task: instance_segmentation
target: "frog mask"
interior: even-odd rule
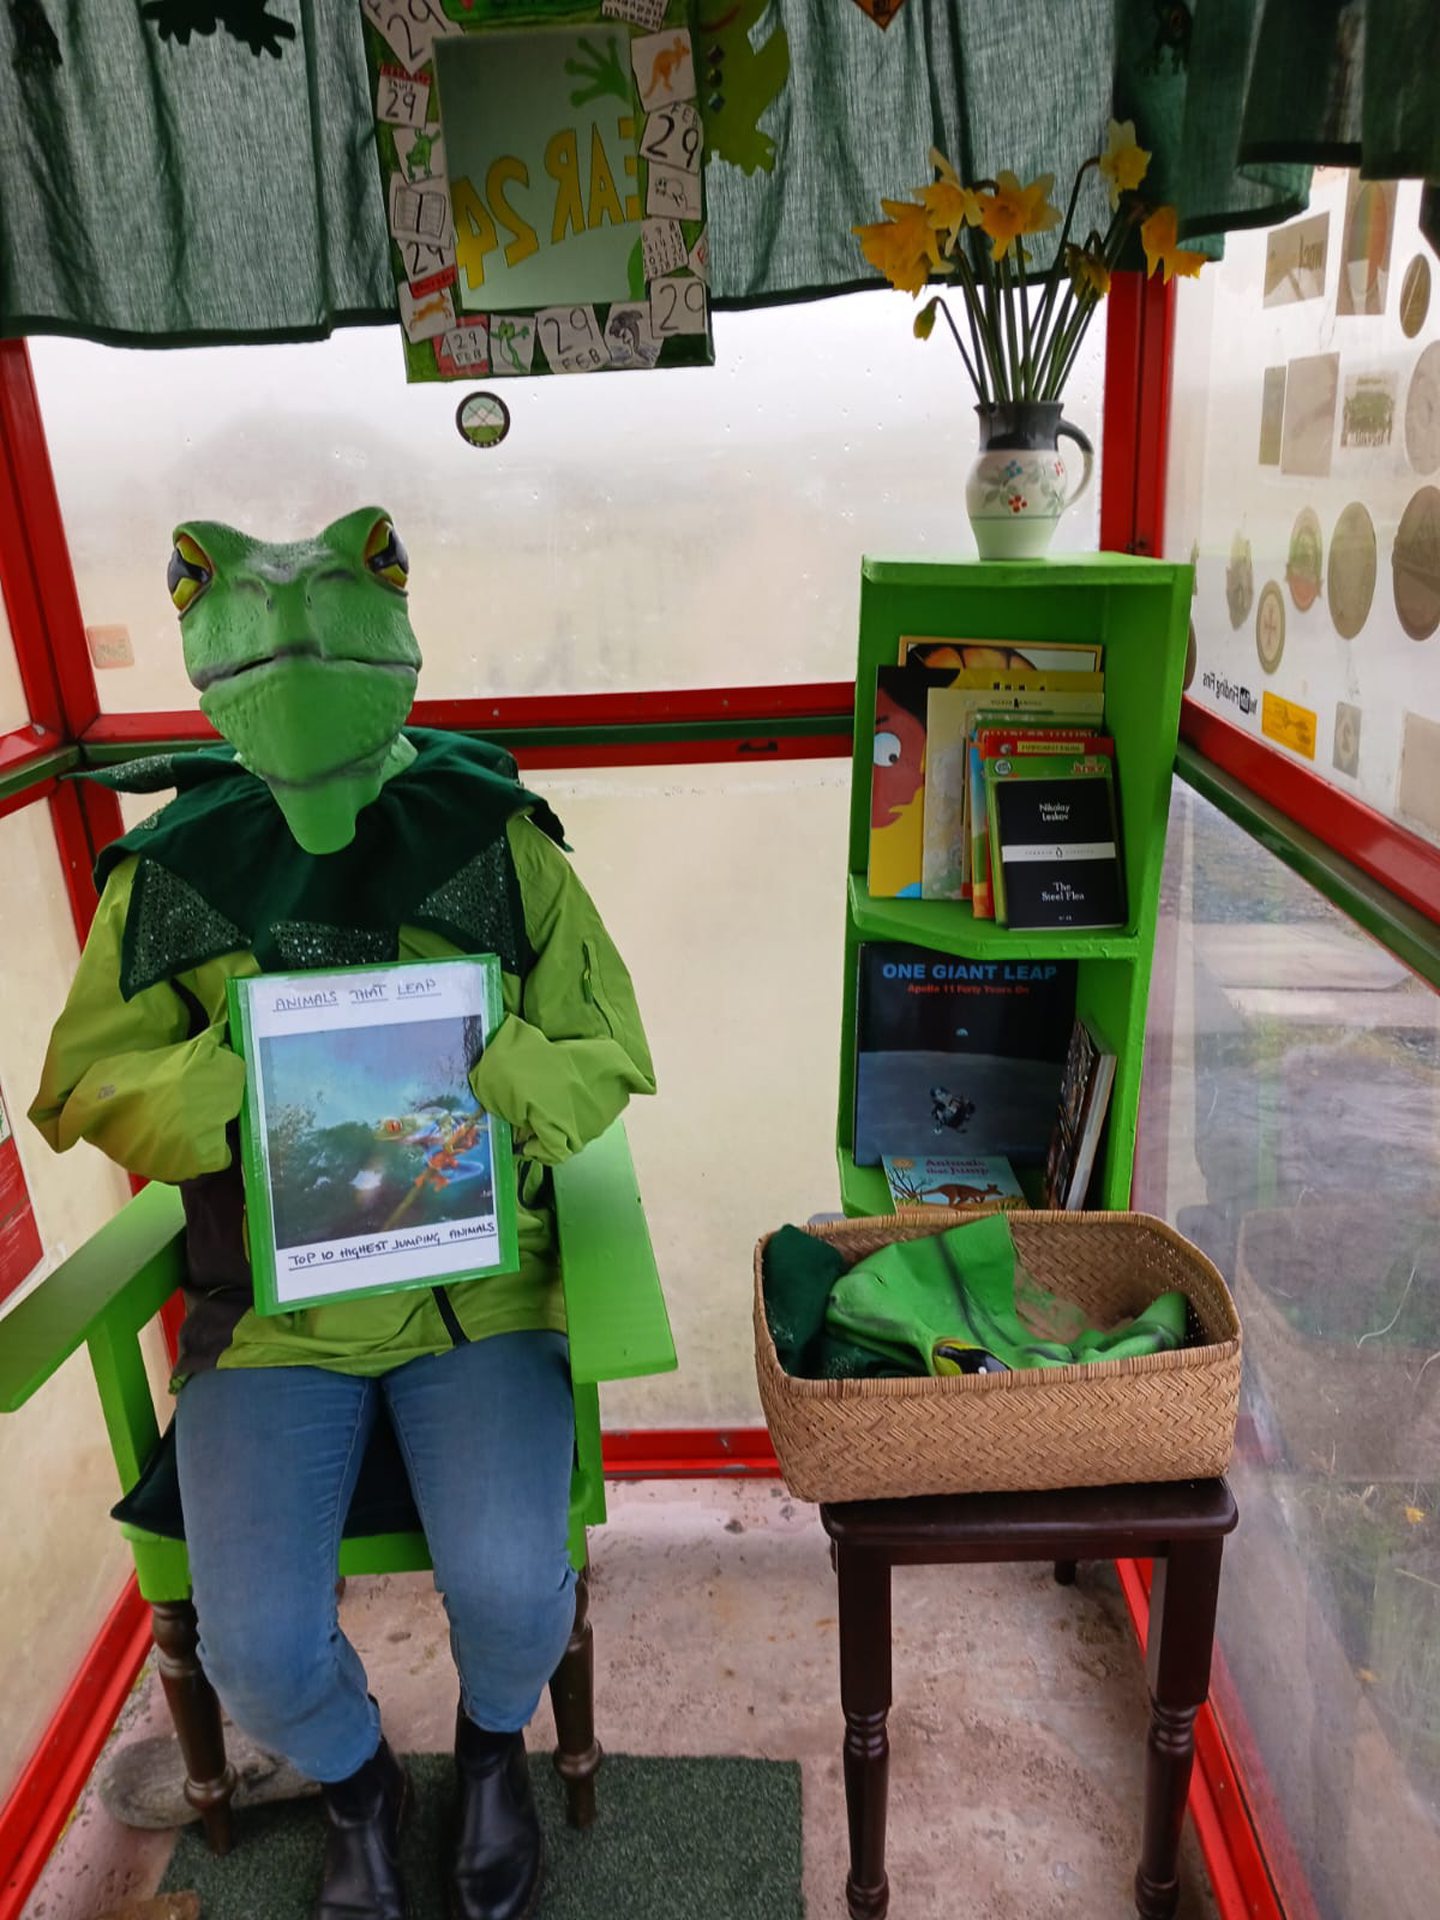
[[[415,750],[399,731],[413,702],[421,656],[407,616],[407,554],[387,514],[374,506],[345,515],[310,541],[265,543],[219,523],[196,521],[177,527],[168,575],[171,596],[180,614],[185,666],[207,720],[233,745],[240,763],[267,783],[298,845],[311,855],[338,851],[354,838],[356,816],[390,778],[412,762]]]

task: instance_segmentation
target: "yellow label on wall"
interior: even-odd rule
[[[1262,699],[1262,731],[1265,736],[1311,760],[1316,757],[1317,717],[1313,711],[1266,691]]]

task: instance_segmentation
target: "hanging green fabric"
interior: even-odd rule
[[[1440,249],[1440,9],[1435,0],[1262,0],[1253,72],[1246,97],[1239,152],[1243,163],[1252,167],[1280,157],[1320,164],[1356,167],[1369,179],[1420,177],[1429,184],[1422,198],[1421,225],[1432,245]]]
[[[768,77],[748,93],[739,79],[713,133],[708,183],[713,292],[717,307],[764,305],[876,284],[851,231],[927,180],[930,146],[945,151],[966,178],[1053,173],[1062,193],[1082,161],[1102,148],[1109,116],[1130,119],[1154,156],[1150,186],[1177,205],[1186,241],[1285,218],[1305,205],[1310,164],[1339,154],[1373,174],[1437,172],[1440,11],[1428,0],[1206,0],[907,0],[884,30],[848,0],[746,0],[732,34],[733,75],[752,58]],[[53,332],[145,345],[310,339],[350,323],[396,324],[394,288],[358,0],[6,0],[0,7],[0,335]],[[1104,221],[1102,184],[1088,175],[1080,230]],[[739,97],[760,114],[755,127],[735,124]],[[442,0],[456,21],[477,17],[462,0]]]

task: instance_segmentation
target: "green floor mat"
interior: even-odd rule
[[[533,1756],[532,1772],[545,1834],[547,1865],[540,1920],[778,1920],[803,1920],[800,1768],[795,1764],[731,1758],[665,1759],[607,1756],[598,1779],[599,1819],[589,1832],[576,1832],[565,1824],[563,1788],[544,1756]],[[313,1800],[244,1810],[236,1816],[236,1845],[220,1860],[207,1853],[199,1826],[183,1829],[159,1891],[196,1891],[203,1920],[310,1920],[319,1881],[322,1840],[321,1809]],[[407,1756],[417,1795],[403,1851],[412,1920],[447,1920],[445,1885],[453,1799],[453,1763],[448,1755]]]

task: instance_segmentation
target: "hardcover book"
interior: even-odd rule
[[[907,944],[867,942],[858,951],[853,1155],[857,1166],[878,1166],[885,1155],[913,1157],[950,1153],[1006,1157],[1016,1166],[1043,1165],[1050,1138],[1074,1013],[1076,970],[1074,961],[978,961]]]
[[[927,748],[927,702],[932,689],[948,686],[955,677],[951,673],[897,666],[877,668],[869,849],[867,878],[870,893],[876,898],[919,897],[921,893]]]
[[[976,716],[969,752],[968,826],[970,841],[970,895],[975,918],[993,919],[995,915],[992,882],[985,762],[1002,758],[1032,758],[1037,755],[1070,752],[1080,755],[1100,754],[1113,760],[1114,744],[1112,737],[1071,727],[1031,725],[1027,716],[1021,731],[1014,716],[1005,717],[1006,724],[992,724],[1002,717],[983,713]]]
[[[897,1210],[918,1208],[962,1210],[980,1207],[996,1207],[1006,1210],[1028,1209],[1028,1203],[1008,1159],[1001,1156],[885,1156],[883,1165],[893,1204]]]
[[[997,921],[1016,929],[1085,929],[1123,926],[1125,919],[1124,884],[1118,844],[1110,761],[1100,757],[1039,756],[986,762],[991,845],[991,868]]]
[[[1045,1167],[1045,1206],[1056,1209],[1079,1210],[1085,1205],[1116,1069],[1116,1055],[1103,1047],[1084,1019],[1076,1018],[1064,1067],[1059,1108]]]
[[[1100,725],[1103,708],[1103,676],[1098,673],[1033,673],[1027,676],[967,672],[949,678],[930,692],[928,705],[922,891],[924,898],[970,898],[968,779],[968,749],[978,714],[1011,715],[1018,726],[1022,716],[1052,724]]]
[[[264,975],[228,982],[232,1040],[248,1066],[239,1130],[257,1311],[272,1314],[370,1294],[513,1270],[517,1263],[513,1161],[508,1124],[479,1107],[469,1078],[502,1015],[499,960],[486,955],[361,968]]]
[[[899,644],[899,662],[964,671],[978,670],[1001,673],[1091,672],[1101,670],[1103,650],[1100,644],[1064,641],[1022,641],[993,638],[945,638],[903,636]]]

